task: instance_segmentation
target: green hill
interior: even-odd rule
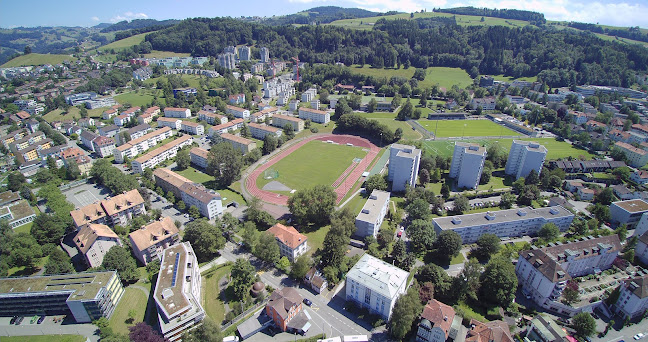
[[[118,40],[106,45],[99,48],[99,50],[104,51],[108,51],[112,49],[119,50],[140,44],[144,39],[147,33],[144,33],[136,35],[124,39]]]
[[[57,54],[45,54],[31,53],[31,54],[19,56],[5,63],[0,67],[8,67],[31,66],[49,64],[53,65],[62,63],[64,61],[74,61],[77,59],[71,55]]]

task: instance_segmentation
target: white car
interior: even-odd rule
[[[639,333],[637,334],[633,337],[635,340],[639,340],[643,338],[645,335],[643,333]]]

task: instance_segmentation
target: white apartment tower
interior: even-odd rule
[[[421,150],[409,145],[393,144],[390,149],[389,169],[388,174],[388,180],[392,182],[392,191],[406,191],[406,185],[408,185],[415,188],[421,155]]]
[[[242,46],[244,47],[239,48],[239,59],[242,61],[247,61],[251,60],[251,48],[247,46]]]
[[[539,176],[547,154],[547,149],[536,142],[528,141],[514,140],[508,157],[505,169],[505,173],[509,175],[514,175],[516,180],[522,177],[527,177],[531,170],[535,170]]]
[[[260,59],[261,63],[269,63],[270,61],[269,53],[269,49],[265,47],[262,47],[260,50]]]
[[[235,54],[231,53],[224,53],[218,56],[218,61],[220,66],[230,70],[235,68],[236,67],[235,60]]]
[[[472,143],[456,142],[451,165],[449,176],[457,181],[457,187],[461,188],[476,189],[479,183],[483,169],[484,164],[486,157],[486,149],[478,144]]]

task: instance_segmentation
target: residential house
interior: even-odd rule
[[[515,341],[511,335],[508,324],[500,320],[490,321],[486,323],[483,323],[475,319],[471,319],[470,324],[470,329],[466,335],[465,342],[513,342]]]
[[[253,137],[264,141],[266,135],[271,134],[278,138],[282,135],[283,131],[281,129],[263,124],[249,123],[248,125],[250,133]]]
[[[295,262],[297,258],[305,253],[308,249],[307,237],[299,232],[292,226],[285,226],[279,223],[277,223],[267,230],[266,233],[274,235],[280,247],[280,252],[281,256],[286,256],[291,262]]]
[[[82,175],[88,175],[92,166],[92,159],[86,155],[79,148],[75,147],[71,147],[60,152],[60,157],[64,162],[67,167],[72,161],[78,166],[79,170]]]
[[[634,278],[621,281],[619,296],[615,304],[613,304],[612,309],[619,315],[631,319],[635,319],[643,316],[648,308],[648,275],[643,275],[643,274]]]
[[[626,156],[628,164],[633,167],[640,168],[644,166],[648,163],[648,151],[637,148],[627,143],[621,142],[620,141],[615,143],[614,147],[615,146]]]
[[[230,105],[226,105],[226,113],[232,115],[237,118],[242,118],[240,119],[247,120],[250,116],[250,111],[246,109]]]
[[[161,259],[162,251],[180,242],[179,231],[175,225],[173,219],[169,217],[164,217],[145,226],[129,234],[129,238],[133,253],[140,262],[145,265],[157,259]]]
[[[182,122],[181,120],[180,130],[193,135],[204,135],[204,126],[198,123],[183,120]]]
[[[642,185],[648,184],[648,171],[640,170],[635,170],[630,176],[630,180],[637,184]]]
[[[133,171],[137,173],[143,173],[146,168],[153,168],[162,162],[168,159],[174,158],[180,149],[185,146],[191,145],[194,139],[189,135],[184,135],[153,150],[133,160],[131,164]]]
[[[317,123],[326,124],[330,121],[330,114],[324,111],[319,110],[310,108],[301,107],[299,110],[299,118],[305,120],[310,120]]]
[[[180,130],[183,121],[177,118],[172,118],[162,117],[164,118],[159,118],[157,121],[158,126],[161,127],[170,127],[171,129]]]
[[[289,123],[293,127],[293,131],[296,133],[300,132],[304,129],[305,121],[301,119],[287,115],[275,114],[272,118],[272,125],[276,127],[282,128]]]
[[[284,287],[284,288],[276,290],[271,294],[265,309],[266,314],[271,317],[276,326],[283,331],[296,331],[304,327],[304,323],[299,320],[299,326],[295,326],[290,324],[293,319],[299,316],[303,309],[302,304],[303,298],[298,292],[298,291],[291,287]],[[308,323],[308,319],[306,317],[306,323]]]
[[[116,136],[118,145],[122,145],[129,142],[137,139],[145,135],[150,132],[152,128],[149,124],[145,123],[144,124],[140,124],[122,132]]]
[[[454,340],[458,330],[455,320],[461,321],[461,317],[456,317],[455,312],[453,308],[434,299],[431,299],[424,307],[418,327],[416,338],[416,342],[445,342],[448,340]],[[454,334],[450,334],[452,330]],[[453,331],[453,325],[455,329]]]
[[[312,290],[319,294],[328,286],[328,282],[324,276],[316,267],[312,267],[306,274],[304,277],[305,284],[309,286]]]
[[[101,157],[103,158],[112,155],[115,147],[115,143],[113,138],[103,137],[105,136],[99,136],[92,141],[93,151]]]
[[[164,109],[164,111],[165,117],[170,118],[187,118],[191,117],[191,111],[187,108],[180,108],[168,107]]]
[[[256,142],[245,138],[227,133],[222,133],[220,136],[224,141],[229,143],[237,150],[241,151],[241,153],[245,154],[257,148]]]
[[[564,329],[548,316],[538,315],[528,324],[526,332],[525,341],[527,340],[537,342],[570,342],[567,338],[567,334]]]
[[[111,226],[118,225],[125,226],[135,216],[146,214],[146,210],[144,206],[144,200],[136,189],[123,193],[113,197],[109,197],[104,200],[93,203],[75,210],[70,213],[77,229],[78,230],[89,224],[106,224]]]
[[[470,105],[473,110],[481,106],[482,110],[494,110],[496,105],[496,101],[495,97],[490,96],[492,97],[478,98],[473,98],[470,103]]]
[[[103,224],[89,224],[80,229],[73,240],[79,252],[83,255],[88,266],[92,268],[101,266],[104,258],[109,249],[115,246],[122,246],[119,236],[107,226]]]
[[[228,100],[231,105],[235,105],[244,104],[246,100],[245,98],[245,94],[244,93],[241,93],[237,94],[229,95],[229,96]]]
[[[162,141],[173,136],[173,130],[168,127],[163,127],[154,131],[129,141],[120,146],[116,147],[113,151],[116,163],[123,163],[126,158],[132,158],[155,146]]]
[[[234,131],[241,128],[244,123],[244,119],[236,119],[231,121],[224,124],[213,126],[209,129],[209,135],[212,136],[215,134],[220,134],[229,132]]]
[[[110,138],[114,137],[118,133],[120,129],[118,126],[114,125],[109,125],[107,126],[99,127],[98,130],[99,135],[102,136]]]
[[[195,147],[190,150],[190,157],[191,163],[192,163],[203,169],[206,169],[208,165],[208,159],[209,151],[203,149],[201,148]]]
[[[199,120],[204,121],[211,125],[217,125],[226,123],[228,121],[227,117],[222,115],[210,112],[206,110],[201,110],[198,112],[198,116]]]
[[[184,177],[172,171],[160,167],[153,172],[156,184],[162,188],[165,192],[171,191],[178,198],[185,202],[186,207],[196,206],[201,214],[210,220],[222,214],[223,210],[221,197],[218,193],[204,187],[203,185],[195,183]]]
[[[577,190],[577,194],[579,197],[581,201],[591,201],[594,199],[595,191],[591,189],[584,187],[579,187]]]

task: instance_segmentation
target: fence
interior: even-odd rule
[[[407,123],[412,126],[415,130],[423,135],[424,139],[430,139],[434,137],[434,134],[427,130],[422,126],[415,120],[408,120]]]
[[[80,185],[86,184],[89,179],[90,178],[87,178],[83,179],[71,182],[70,183],[59,186],[59,188],[61,191],[65,191],[75,187],[82,186]]]

